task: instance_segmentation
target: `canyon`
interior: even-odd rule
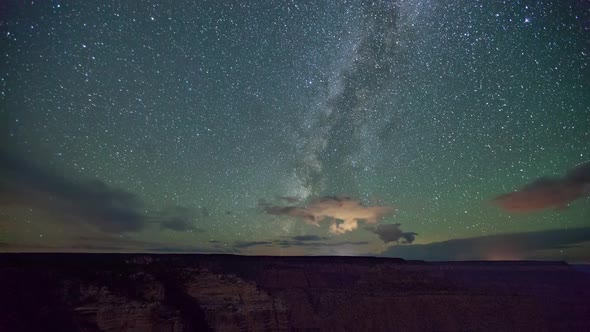
[[[558,262],[507,261],[503,262],[428,262],[372,257],[285,257],[173,254],[100,254],[15,253],[0,255],[0,331],[333,331],[590,331],[590,276],[587,267]]]

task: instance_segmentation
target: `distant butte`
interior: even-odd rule
[[[434,263],[370,257],[263,257],[219,255],[75,254],[0,254],[0,331],[260,331],[296,331],[305,330],[340,331],[590,331],[590,275],[587,268],[577,267],[560,262],[450,262]]]

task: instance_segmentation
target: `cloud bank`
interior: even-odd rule
[[[568,248],[578,243],[590,241],[590,227],[583,228],[560,230],[553,230],[495,235],[451,240],[426,244],[417,244],[409,246],[390,246],[381,256],[396,257],[407,259],[442,261],[465,260],[511,260],[530,259],[543,250],[551,250]],[[590,252],[584,257],[580,257],[580,259],[590,260]]]
[[[333,234],[342,234],[357,229],[360,221],[364,222],[368,224],[375,224],[384,216],[393,212],[395,208],[388,206],[365,206],[359,200],[343,196],[328,196],[318,198],[311,201],[308,205],[290,206],[272,205],[266,202],[262,202],[260,206],[267,214],[279,216],[286,216],[300,219],[309,224],[319,226],[319,223],[325,220],[330,221],[330,226],[329,231]]]
[[[147,214],[145,204],[138,196],[130,192],[112,187],[99,180],[83,181],[77,181],[42,168],[17,156],[0,150],[0,206],[26,206],[40,209],[52,215],[57,220],[64,222],[77,222],[89,225],[105,233],[123,233],[138,232],[142,230],[149,224],[158,224],[161,229],[167,229],[177,231],[196,230],[192,222],[193,216],[189,210],[181,207],[174,207],[152,214]]]
[[[324,242],[328,238],[312,235],[305,235],[301,236],[284,237],[278,240],[256,241],[238,241],[234,243],[234,248],[238,249],[244,249],[252,247],[261,246],[273,247],[277,246],[285,248],[294,247],[307,247],[316,248],[333,247],[365,245],[370,243],[366,241],[351,241],[329,242]]]
[[[590,161],[579,165],[570,170],[565,177],[557,178],[549,178],[547,177],[538,179],[518,190],[514,192],[501,195],[493,199],[492,202],[508,212],[532,212],[544,209],[555,208],[564,208],[570,203],[580,198],[590,195]]]
[[[381,224],[375,227],[369,228],[367,229],[378,235],[381,240],[385,243],[394,242],[400,242],[400,239],[404,243],[413,243],[417,234],[413,232],[403,232],[400,228],[401,224],[397,223],[393,224]]]

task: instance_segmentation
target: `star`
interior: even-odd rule
[[[574,10],[556,0],[530,6],[514,1],[499,7],[492,2],[454,1],[443,6],[433,1],[319,1],[306,4],[269,6],[263,0],[233,3],[180,0],[176,3],[144,7],[79,1],[62,6],[56,2],[35,3],[35,10],[11,11],[0,26],[0,36],[4,36],[0,80],[0,213],[12,222],[6,247],[68,248],[94,238],[117,240],[112,249],[139,252],[156,247],[198,246],[202,249],[245,254],[382,254],[387,248],[374,230],[385,229],[417,236],[408,246],[475,237],[586,227],[590,206],[575,192],[566,210],[547,210],[544,203],[536,213],[513,214],[490,203],[495,198],[558,177],[565,188],[583,189],[584,169],[573,171],[590,156],[590,116],[587,103],[590,84],[585,74],[590,66],[585,25],[590,19],[588,11]],[[333,197],[346,197],[358,207],[388,206],[396,211],[371,219],[343,217],[344,204]],[[307,213],[315,202],[333,202],[320,223]],[[530,256],[565,260],[569,252],[550,249]],[[364,243],[345,250],[336,246],[343,236],[349,243]],[[273,205],[280,213],[264,213]],[[530,200],[530,190],[524,190],[524,201]],[[315,239],[310,243],[292,238]]]

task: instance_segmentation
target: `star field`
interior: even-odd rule
[[[399,0],[395,1],[303,1],[131,3],[108,2],[7,2],[1,5],[0,44],[0,149],[21,159],[13,165],[31,164],[48,186],[41,188],[35,182],[17,183],[8,177],[0,181],[23,192],[42,192],[63,203],[58,210],[45,208],[43,194],[0,206],[3,243],[14,250],[151,250],[155,248],[279,255],[380,254],[392,245],[414,246],[391,242],[407,234],[420,245],[460,238],[589,227],[590,212],[588,195],[572,200],[567,208],[514,214],[490,203],[495,196],[517,190],[539,178],[561,176],[590,157],[590,7],[583,1],[463,1]],[[120,211],[118,202],[103,200],[117,216],[129,212],[137,221],[136,229],[105,233],[104,224],[116,223],[110,214],[97,213],[97,221],[84,222],[88,213],[75,213],[75,221],[64,223],[71,204],[99,210],[102,206],[84,201],[102,195],[117,197],[120,190],[134,197],[131,211]],[[333,218],[341,212],[318,212],[316,208],[346,203],[354,209],[341,214],[353,225],[374,207],[392,207],[392,211],[349,231],[309,217]],[[589,258],[548,247],[548,257],[575,260]],[[385,241],[378,229],[389,229],[395,236]],[[312,236],[314,245],[292,238]],[[27,166],[8,168],[17,174]],[[91,181],[104,183],[97,190]]]

